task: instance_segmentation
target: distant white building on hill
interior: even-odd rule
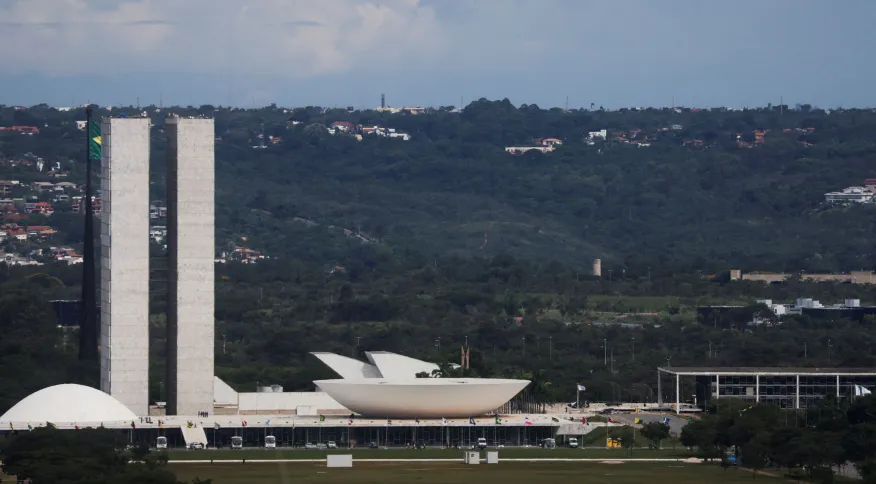
[[[873,187],[862,187],[852,186],[839,191],[825,193],[825,202],[829,204],[844,205],[855,203],[872,203],[876,192]]]

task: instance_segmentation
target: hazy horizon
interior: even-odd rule
[[[577,0],[335,0],[324,2],[289,0],[0,0],[0,30],[13,40],[0,45],[0,104],[74,106],[88,102],[106,105],[166,105],[297,106],[312,105],[365,108],[378,106],[383,92],[389,105],[456,106],[482,97],[552,107],[588,108],[592,102],[598,108],[687,106],[739,108],[801,103],[825,108],[876,106],[870,82],[876,75],[876,67],[867,59],[876,46],[868,21],[876,16],[876,1],[854,0],[838,3],[814,0],[737,1],[730,4],[680,0],[663,3],[640,0],[601,2]]]

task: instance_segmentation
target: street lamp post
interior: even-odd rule
[[[633,337],[631,338],[632,342],[632,361],[635,362],[635,338]]]

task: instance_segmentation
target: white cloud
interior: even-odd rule
[[[216,73],[225,72],[250,73],[254,76],[305,78],[344,72],[359,68],[379,68],[404,62],[427,62],[445,50],[447,43],[433,8],[417,0],[122,0],[111,2],[100,0],[7,0],[0,4],[0,29],[16,41],[0,43],[0,60],[9,74],[32,72],[53,76],[138,71]]]

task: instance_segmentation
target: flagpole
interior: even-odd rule
[[[92,158],[91,154],[93,113],[91,105],[86,107],[86,176],[85,191],[83,203],[85,213],[84,226],[83,266],[82,287],[82,304],[81,308],[79,359],[82,362],[92,362],[97,359],[97,340],[95,314],[96,295],[94,255],[94,237],[92,195]]]

